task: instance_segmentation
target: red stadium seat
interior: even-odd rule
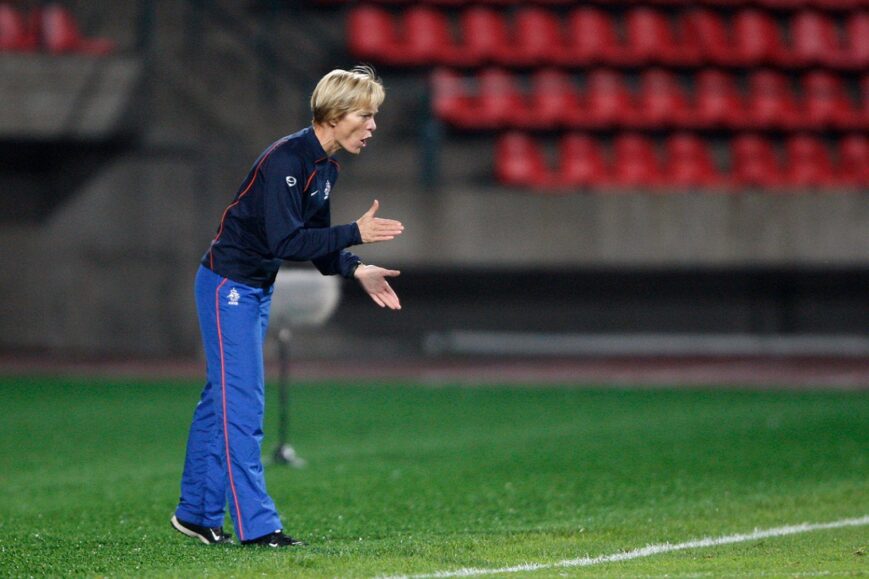
[[[666,158],[664,166],[664,180],[666,184],[679,188],[692,187],[712,187],[721,185],[722,179],[714,164],[706,142],[698,136],[687,133],[676,133],[666,140]]]
[[[557,178],[559,184],[570,187],[599,187],[607,185],[609,181],[605,161],[598,141],[587,134],[568,133],[560,140],[559,155],[559,173]]]
[[[752,74],[749,80],[749,91],[746,106],[748,127],[757,128],[777,128],[788,129],[798,126],[802,121],[792,92],[789,87],[789,79],[779,73],[769,70],[761,70]]]
[[[803,122],[808,126],[815,128],[827,128],[831,127],[846,128],[860,122],[857,113],[853,108],[848,98],[841,80],[837,75],[824,71],[813,71],[805,75],[802,80],[803,106]]]
[[[600,127],[629,126],[635,121],[631,96],[622,80],[621,75],[613,70],[599,69],[591,72],[587,78],[585,97],[586,107],[576,116],[577,122],[583,126]]]
[[[548,129],[572,126],[580,109],[580,98],[568,75],[561,71],[549,68],[537,70],[532,76],[531,81],[532,86],[528,116],[529,125],[537,128]]]
[[[621,57],[621,51],[613,22],[609,14],[597,8],[589,7],[582,7],[571,12],[568,20],[567,29],[565,58],[569,64],[582,66],[596,64],[615,64]]]
[[[661,174],[653,143],[646,137],[631,133],[625,133],[616,137],[613,142],[613,181],[616,185],[626,187],[655,187],[661,184]]]
[[[794,14],[791,20],[791,41],[793,57],[797,63],[805,66],[814,65],[837,65],[841,60],[841,49],[839,45],[835,24],[831,19],[816,11],[810,10],[804,10]]]
[[[806,135],[794,135],[788,139],[785,146],[787,157],[785,179],[787,184],[797,187],[830,187],[837,184],[827,149],[824,143],[817,138]]]
[[[527,109],[523,96],[517,89],[515,79],[512,75],[501,69],[485,69],[478,75],[479,91],[473,120],[474,126],[491,129],[517,126],[525,121],[527,116]]]
[[[432,75],[432,107],[435,117],[447,123],[458,126],[466,126],[472,123],[474,113],[473,102],[465,87],[464,79],[454,72],[444,69],[438,69]]]
[[[731,76],[719,70],[708,69],[699,72],[696,76],[695,93],[695,105],[692,122],[703,128],[735,127],[741,123],[744,113],[744,109],[741,97]]]
[[[869,10],[855,11],[848,19],[845,26],[846,33],[845,46],[842,57],[842,65],[851,68],[862,68],[869,67]]]
[[[780,31],[776,22],[772,17],[765,13],[755,9],[750,8],[739,11],[735,16],[732,23],[733,55],[735,61],[741,64],[750,66],[762,64],[785,64],[790,61],[787,50],[783,44]]]
[[[51,53],[83,53],[97,55],[107,55],[115,49],[115,43],[107,39],[88,39],[83,36],[72,13],[65,7],[59,4],[48,4],[41,9],[41,29],[43,44],[46,50]]]
[[[843,137],[839,144],[839,172],[840,182],[845,185],[857,187],[869,187],[869,136],[862,134],[854,134]]]
[[[402,59],[405,64],[420,65],[452,64],[455,53],[454,44],[450,34],[449,24],[445,14],[428,6],[421,5],[409,8],[404,14],[402,26],[403,33],[402,52]]]
[[[396,63],[401,57],[401,50],[397,42],[392,18],[386,10],[371,6],[362,6],[352,10],[349,14],[347,21],[348,48],[356,59],[378,62]]]
[[[512,56],[511,43],[506,23],[500,14],[492,8],[480,6],[474,6],[462,12],[460,18],[460,25],[462,37],[460,52],[467,65],[481,65],[499,63],[508,63]]]
[[[554,12],[539,8],[529,7],[522,9],[516,14],[513,27],[514,33],[514,60],[516,64],[539,65],[555,64],[563,60],[564,46],[559,22]]]
[[[0,4],[0,51],[11,51],[22,52],[33,51],[38,48],[38,38],[28,21],[21,12],[14,7],[8,4]]]
[[[674,38],[665,14],[661,12],[650,8],[641,7],[630,10],[627,14],[625,23],[626,33],[626,41],[624,55],[628,63],[634,65],[645,65],[653,63],[672,63],[678,59],[678,52]]]
[[[496,145],[495,174],[499,182],[508,185],[538,188],[549,186],[552,182],[544,157],[537,145],[531,137],[523,133],[512,131],[504,134],[499,138]]]
[[[702,9],[695,9],[684,12],[680,20],[680,28],[684,49],[685,59],[692,62],[706,62],[720,64],[730,64],[733,60],[727,25],[725,21],[713,11]]]
[[[763,188],[780,186],[783,184],[780,164],[777,159],[772,144],[767,140],[757,135],[751,134],[743,134],[734,138],[731,144],[731,174],[735,184],[742,187],[759,187]]]
[[[676,77],[668,71],[658,68],[652,68],[643,72],[640,81],[640,88],[636,107],[635,124],[642,127],[655,128],[684,125],[688,117],[688,104]]]

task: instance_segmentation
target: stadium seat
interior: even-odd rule
[[[528,118],[529,126],[541,129],[550,129],[573,126],[580,109],[580,98],[570,78],[562,71],[550,68],[544,68],[534,72],[531,78],[531,92],[528,110]]]
[[[687,63],[699,64],[701,62],[721,64],[731,64],[733,60],[727,26],[724,20],[713,11],[704,9],[693,9],[683,13],[679,21],[680,29],[680,35],[683,40],[683,57]]]
[[[652,68],[643,72],[640,79],[640,88],[637,100],[634,125],[646,128],[657,128],[684,125],[688,118],[689,108],[685,97],[676,77],[670,72],[660,68]]]
[[[527,108],[522,94],[518,91],[514,77],[509,73],[499,68],[490,68],[482,71],[478,76],[479,90],[473,117],[473,126],[480,128],[493,129],[515,127],[526,121]]]
[[[536,66],[560,63],[563,59],[564,47],[559,21],[554,13],[544,9],[533,7],[526,7],[516,13],[513,26],[514,48],[514,64]]]
[[[639,66],[655,63],[671,64],[678,61],[678,51],[666,15],[660,11],[645,7],[640,7],[628,11],[625,18],[625,35],[626,41],[623,55],[627,64]]]
[[[591,7],[581,7],[572,11],[568,16],[565,59],[568,64],[579,66],[607,64],[617,64],[621,57],[621,52],[614,24],[609,14],[597,8]]]
[[[785,145],[787,160],[785,164],[786,169],[784,177],[787,184],[796,187],[831,187],[837,184],[826,146],[819,138],[800,134],[788,138]]]
[[[779,28],[775,20],[769,15],[757,9],[747,8],[736,13],[733,19],[732,29],[733,58],[739,64],[749,66],[765,64],[786,64],[791,60],[788,56],[788,51],[784,46]]]
[[[734,80],[730,75],[719,70],[707,69],[699,72],[695,78],[695,98],[694,109],[691,119],[692,124],[702,128],[725,128],[736,127],[743,121],[744,109],[741,96],[737,90]]]
[[[28,21],[23,14],[11,4],[0,4],[0,51],[28,52],[38,49],[38,38]]]
[[[755,134],[743,134],[734,138],[731,143],[731,174],[734,184],[741,187],[750,187],[773,188],[783,185],[781,168],[772,145],[769,141]]]
[[[355,58],[362,60],[370,60],[376,62],[396,63],[401,57],[401,50],[398,45],[391,15],[384,9],[372,6],[362,6],[352,10],[347,20],[347,28],[348,48]]]
[[[511,44],[508,29],[504,20],[498,12],[491,8],[483,6],[475,6],[463,11],[460,16],[460,26],[462,39],[460,47],[460,53],[465,65],[483,65],[509,62],[512,56]]]
[[[436,69],[432,75],[432,107],[435,117],[447,123],[457,126],[466,126],[472,123],[474,114],[473,102],[465,88],[464,79],[454,72],[446,69]]]
[[[546,187],[552,184],[552,180],[546,166],[544,155],[530,136],[520,132],[510,131],[500,136],[496,144],[495,163],[495,172],[497,180],[503,184],[536,188]]]
[[[52,3],[41,7],[41,31],[43,46],[48,52],[56,54],[65,53],[83,53],[95,55],[106,55],[114,51],[115,45],[111,40],[98,38],[93,39],[85,38],[81,33],[73,14],[63,5]]]
[[[613,142],[613,154],[612,175],[614,184],[623,187],[655,187],[661,184],[661,175],[659,162],[656,157],[654,145],[647,137],[632,133],[626,133],[616,136]]]
[[[693,134],[687,133],[677,133],[667,138],[665,145],[666,151],[663,175],[664,184],[678,188],[695,187],[713,187],[721,185],[722,179],[714,164],[706,141]]]
[[[455,52],[454,43],[450,34],[449,23],[446,16],[443,12],[424,5],[419,5],[409,8],[404,14],[401,28],[403,32],[402,51],[402,60],[404,64],[428,66],[438,64],[447,65],[453,63]]]
[[[770,70],[759,70],[751,75],[749,79],[749,90],[746,105],[747,117],[745,126],[749,128],[769,128],[790,129],[799,125],[802,121],[792,92],[789,87],[789,79],[780,73]]]
[[[559,163],[558,184],[568,187],[599,187],[608,185],[607,166],[598,141],[588,134],[568,133],[562,137],[559,147]]]
[[[846,22],[845,27],[846,36],[842,56],[842,65],[849,68],[858,69],[869,67],[869,10],[863,10],[852,13]]]
[[[576,120],[577,124],[586,127],[599,127],[630,126],[634,120],[634,115],[631,95],[628,91],[619,73],[608,69],[598,69],[590,72],[586,79],[585,100],[585,108],[577,113]]]
[[[840,182],[844,185],[859,187],[869,187],[869,136],[862,134],[852,134],[842,138],[839,144],[839,172]]]
[[[841,79],[836,75],[826,71],[819,70],[807,73],[802,80],[802,92],[803,96],[802,117],[804,125],[814,128],[846,128],[860,122],[857,113],[853,108],[847,96]]]
[[[798,64],[804,66],[820,65],[824,66],[837,65],[841,60],[841,53],[834,21],[819,12],[812,10],[804,10],[795,13],[792,18],[790,27],[792,52],[793,60]]]

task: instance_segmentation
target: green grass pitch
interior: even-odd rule
[[[469,568],[493,569],[615,554],[657,544],[742,533],[793,524],[835,521],[869,515],[869,396],[864,392],[823,392],[525,387],[428,387],[417,385],[305,384],[292,388],[291,439],[308,466],[300,470],[268,465],[266,480],[290,533],[309,542],[309,547],[287,551],[199,544],[171,530],[168,521],[176,502],[187,428],[201,385],[192,383],[0,378],[0,576],[213,576],[366,577],[421,574]],[[672,577],[862,575],[869,573],[869,526],[863,525],[670,553],[588,567],[552,567],[505,576]],[[269,390],[265,451],[269,454],[275,445],[277,395]]]

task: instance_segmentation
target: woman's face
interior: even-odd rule
[[[336,122],[333,133],[335,140],[340,147],[352,154],[358,154],[365,147],[367,142],[372,136],[376,128],[374,117],[378,111],[375,107],[366,107],[349,112]]]

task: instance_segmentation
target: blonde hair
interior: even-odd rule
[[[340,119],[349,112],[367,107],[379,108],[385,98],[385,92],[381,79],[377,77],[375,70],[369,65],[358,65],[347,71],[339,69],[333,70],[327,74],[318,82],[311,96],[311,109],[313,113],[313,123],[321,124]]]

